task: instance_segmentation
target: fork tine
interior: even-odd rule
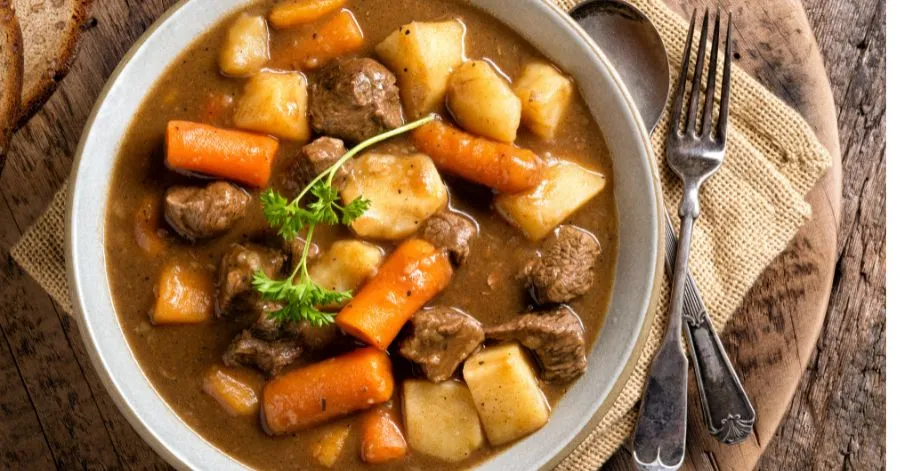
[[[726,136],[730,91],[730,80],[732,56],[732,22],[731,13],[729,12],[726,38],[724,64],[722,80],[722,90],[720,102],[721,102],[717,126],[717,141],[724,144]]]
[[[701,30],[699,48],[697,53],[696,64],[692,84],[690,99],[687,114],[685,133],[696,135],[697,108],[705,60],[709,13],[707,8],[704,13],[703,22]]]
[[[700,136],[707,137],[710,131],[712,123],[712,109],[716,88],[716,77],[718,48],[720,39],[720,24],[721,16],[719,10],[717,9],[713,35],[709,69],[708,74],[706,95]]]
[[[692,43],[697,14],[697,10],[695,9],[692,16],[687,39],[685,46],[682,64],[674,97],[673,109],[673,113],[670,124],[670,132],[673,137],[679,134],[681,125],[680,125],[686,78],[691,54]]]

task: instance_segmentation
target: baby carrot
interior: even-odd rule
[[[269,14],[269,20],[271,24],[277,28],[287,28],[314,21],[335,10],[343,6],[347,0],[282,0],[274,5]]]
[[[406,440],[401,429],[394,410],[384,405],[366,411],[361,418],[361,457],[364,462],[372,464],[384,463],[401,458],[407,454],[408,449]]]
[[[393,394],[394,382],[390,360],[384,352],[366,346],[352,352],[301,368],[276,377],[264,386],[262,398],[262,420],[265,430],[271,434],[284,434],[307,428],[346,414],[388,401]]]
[[[371,345],[385,351],[411,316],[448,285],[452,274],[452,269],[447,255],[429,243],[419,239],[410,239],[395,249],[376,274],[337,315],[336,324],[346,332]]]
[[[420,127],[412,133],[414,144],[421,151],[430,156],[440,169],[505,193],[515,193],[534,188],[540,181],[543,164],[539,157],[530,150],[472,135],[443,122],[435,121]]]
[[[173,120],[168,123],[166,135],[166,163],[169,168],[182,171],[203,173],[236,181],[257,187],[263,187],[267,184],[278,147],[278,141],[271,137],[239,131],[222,129],[200,123]]]
[[[286,47],[286,54],[294,66],[306,70],[318,68],[332,59],[360,49],[364,43],[363,33],[354,16],[349,10],[343,9],[320,25],[303,31]]]

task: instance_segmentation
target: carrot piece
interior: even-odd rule
[[[374,408],[366,412],[361,419],[361,457],[364,462],[372,464],[384,463],[401,458],[407,454],[408,448],[407,443],[393,408],[385,405]]]
[[[168,123],[166,135],[166,164],[170,169],[192,172],[198,172],[228,179],[258,187],[263,187],[267,185],[278,147],[278,141],[271,137],[239,131],[227,130],[194,122],[173,120]]]
[[[440,169],[505,193],[515,193],[533,188],[540,182],[543,165],[539,157],[530,150],[472,135],[445,123],[435,121],[420,127],[412,133],[414,144],[421,151],[429,155]]]
[[[283,0],[274,5],[269,15],[269,20],[274,27],[278,28],[286,28],[314,21],[343,6],[347,0]]]
[[[213,397],[231,416],[248,416],[258,413],[259,407],[258,396],[262,386],[262,380],[258,374],[247,369],[215,365],[204,374],[202,385],[203,391]]]
[[[211,276],[200,268],[174,260],[168,263],[160,273],[156,289],[157,298],[151,314],[151,321],[155,324],[192,324],[204,322],[212,318],[214,303],[215,286]]]
[[[337,315],[336,324],[346,332],[371,345],[383,350],[387,348],[411,316],[448,285],[453,272],[447,254],[425,241],[411,238],[399,246],[388,258],[375,275]]]
[[[390,360],[384,352],[370,347],[365,347],[343,355],[288,372],[269,381],[263,389],[262,412],[263,425],[269,434],[284,434],[320,424],[333,418],[341,416],[385,402],[391,398],[395,386]]]
[[[320,25],[305,31],[290,43],[285,52],[293,64],[303,69],[314,69],[323,65],[332,59],[360,49],[364,43],[364,35],[353,14],[345,8]]]
[[[164,251],[167,246],[167,242],[164,237],[160,235],[161,225],[161,207],[159,198],[155,196],[149,196],[141,201],[134,216],[134,235],[136,244],[147,254],[153,256],[158,255]]]

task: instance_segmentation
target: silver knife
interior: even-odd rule
[[[693,277],[688,270],[685,288],[685,297],[683,311],[685,332],[688,338],[689,349],[693,363],[704,420],[710,433],[725,444],[733,444],[743,441],[751,432],[756,420],[756,413],[730,361],[718,336],[713,327]],[[666,213],[666,271],[671,275],[676,253],[677,239],[669,216]]]

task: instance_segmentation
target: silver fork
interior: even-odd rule
[[[673,113],[666,145],[668,166],[682,179],[684,191],[679,210],[681,228],[673,274],[673,280],[665,338],[651,365],[633,438],[633,457],[638,468],[646,470],[668,470],[680,468],[684,460],[687,422],[687,360],[682,348],[682,326],[687,268],[693,225],[700,212],[699,188],[721,165],[724,158],[730,84],[732,22],[729,13],[728,20],[719,112],[715,128],[712,124],[721,15],[716,14],[706,92],[699,132],[697,128],[698,103],[705,60],[709,15],[708,9],[704,14],[699,46],[685,120],[682,124],[682,110],[697,14],[693,14],[689,30],[673,106]]]

